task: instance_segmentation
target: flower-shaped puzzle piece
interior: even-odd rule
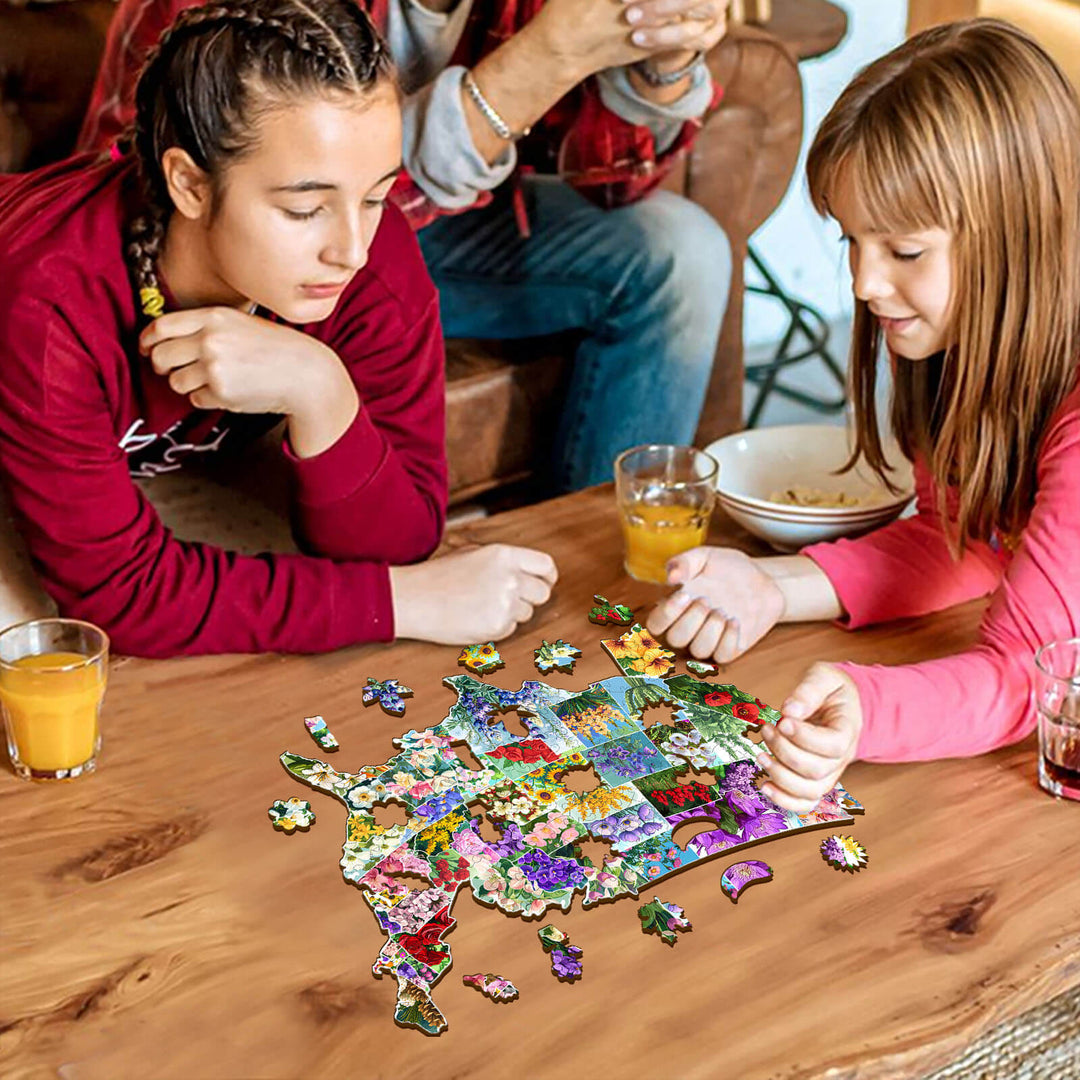
[[[307,830],[315,820],[316,814],[312,811],[310,802],[293,797],[287,800],[276,800],[268,810],[268,815],[276,830],[292,833],[297,828]]]
[[[665,943],[673,946],[676,942],[676,932],[691,930],[691,925],[685,916],[684,910],[677,905],[664,902],[654,895],[654,901],[638,907],[638,915],[642,923],[642,932],[647,933],[657,933]]]
[[[413,695],[413,690],[392,679],[380,681],[368,676],[367,683],[363,690],[363,702],[365,706],[378,702],[386,713],[396,716],[401,716],[405,713],[406,704],[402,698]]]
[[[463,976],[462,980],[464,984],[473,986],[493,1001],[510,1001],[517,998],[519,992],[512,982],[497,975],[477,973]]]
[[[633,612],[627,605],[619,604],[611,604],[603,595],[595,594],[593,598],[597,605],[589,611],[588,617],[591,622],[598,625],[629,625],[634,619]]]
[[[459,664],[480,675],[489,673],[504,665],[503,661],[493,641],[482,644],[476,644],[463,648],[458,658]]]
[[[324,719],[321,715],[304,718],[305,726],[312,738],[321,749],[334,750],[338,748],[339,744],[334,735],[328,728]]]
[[[685,660],[686,668],[699,678],[703,678],[717,674],[719,669],[717,664],[710,662],[705,662],[692,659]]]
[[[822,841],[820,848],[823,859],[836,869],[855,873],[868,864],[868,856],[866,850],[861,844],[852,837],[834,834]]]
[[[665,649],[640,624],[636,623],[618,639],[602,640],[601,644],[624,673],[631,676],[643,675],[661,678],[667,675],[674,666],[675,653]]]
[[[743,890],[753,884],[772,880],[772,869],[768,864],[760,860],[748,860],[733,864],[724,871],[721,878],[721,889],[733,902],[737,902],[739,896]]]
[[[581,653],[580,649],[560,639],[552,643],[544,639],[540,647],[534,651],[534,659],[535,665],[542,673],[548,673],[554,668],[569,673],[573,671],[575,662]]]

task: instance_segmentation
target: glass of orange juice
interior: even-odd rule
[[[716,495],[717,462],[707,453],[688,446],[648,445],[633,448],[622,453],[615,461],[616,494],[625,543],[625,569],[636,580],[666,584],[666,564],[669,559],[704,542]]]
[[[109,640],[103,631],[89,623],[63,618],[47,618],[17,624],[0,632],[0,702],[6,730],[8,749],[16,774],[25,779],[72,779],[94,769],[100,745],[99,715],[107,678]]]

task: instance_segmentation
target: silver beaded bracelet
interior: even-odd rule
[[[511,141],[529,134],[530,128],[525,128],[522,132],[515,134],[501,116],[487,100],[478,87],[470,72],[466,71],[463,78],[463,86],[478,109],[498,136],[507,141]]]

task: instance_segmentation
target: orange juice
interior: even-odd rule
[[[703,543],[708,528],[708,514],[705,508],[685,505],[648,505],[636,504],[621,506],[621,514],[626,553],[625,565],[627,572],[637,580],[659,583],[666,583],[666,563],[670,558]]]
[[[105,688],[105,669],[102,664],[86,664],[87,656],[71,652],[50,652],[25,657],[0,670],[0,701],[8,727],[9,741],[13,742],[19,761],[35,773],[47,773],[73,769],[94,759],[98,743],[98,715]],[[70,670],[62,670],[63,665],[82,664]]]

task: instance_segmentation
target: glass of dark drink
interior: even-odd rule
[[[1035,670],[1034,693],[1037,710],[1040,754],[1039,769],[1040,787],[1058,797],[1080,800],[1080,637],[1045,644],[1035,653]]]

